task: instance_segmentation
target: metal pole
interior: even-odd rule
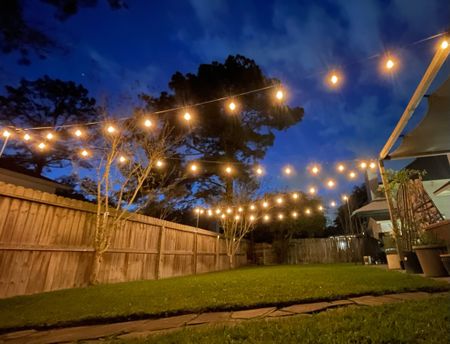
[[[348,197],[347,200],[347,205],[348,211],[349,221],[351,234],[355,234],[353,232],[353,228],[351,216],[349,201],[350,201],[350,197]]]
[[[3,143],[2,147],[0,151],[0,158],[1,158],[8,142],[9,138],[9,136],[6,136],[6,137]]]
[[[199,223],[199,218],[200,212],[197,212],[197,217],[196,226],[198,229]]]

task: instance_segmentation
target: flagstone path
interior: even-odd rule
[[[373,306],[410,300],[416,300],[436,296],[450,295],[448,292],[429,293],[425,292],[408,292],[378,296],[369,295],[334,301],[297,304],[285,307],[269,307],[223,312],[211,312],[196,314],[189,314],[156,319],[141,320],[99,325],[82,326],[47,330],[29,330],[13,332],[0,335],[0,343],[6,343],[10,344],[17,343],[41,344],[48,343],[68,343],[80,341],[95,340],[106,337],[115,336],[122,339],[128,339],[143,338],[162,331],[169,331],[183,328],[189,326],[195,326],[218,323],[229,323],[263,318],[272,319],[289,316],[300,315],[306,316],[332,308],[341,307],[352,305],[358,307]]]

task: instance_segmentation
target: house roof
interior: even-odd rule
[[[428,97],[428,110],[425,116],[419,124],[411,131],[404,136],[402,141],[398,148],[387,156],[390,159],[396,159],[436,155],[450,153],[450,142],[449,138],[450,128],[450,76],[439,88]]]

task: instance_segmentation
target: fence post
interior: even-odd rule
[[[215,250],[216,248],[215,257],[215,261],[216,271],[220,270],[219,269],[220,250],[220,237],[221,236],[217,235],[216,244]]]
[[[197,263],[198,245],[198,233],[197,228],[194,233],[193,253],[193,274],[197,274]]]
[[[161,275],[161,268],[163,257],[163,251],[165,236],[165,226],[161,226],[160,229],[158,241],[157,255],[156,264],[156,279],[160,279]]]

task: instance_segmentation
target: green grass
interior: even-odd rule
[[[369,267],[346,264],[333,265],[281,266],[246,268],[230,271],[152,281],[140,281],[64,290],[27,296],[23,296],[0,300],[0,332],[9,329],[48,327],[124,320],[210,310],[218,310],[247,308],[265,305],[284,305],[315,300],[336,299],[351,295],[378,294],[411,290],[448,290],[448,284],[440,283],[430,279]]]
[[[418,301],[412,301],[373,307],[352,307],[336,309],[317,314],[310,317],[296,316],[285,318],[241,322],[233,325],[218,325],[193,328],[188,328],[163,335],[151,336],[142,340],[126,341],[126,343],[156,343],[160,344],[171,343],[189,344],[240,343],[347,343],[369,344],[382,343],[418,343],[437,344],[450,342],[450,299],[446,297],[434,297],[429,299]],[[122,343],[125,341],[113,340],[110,343]]]

